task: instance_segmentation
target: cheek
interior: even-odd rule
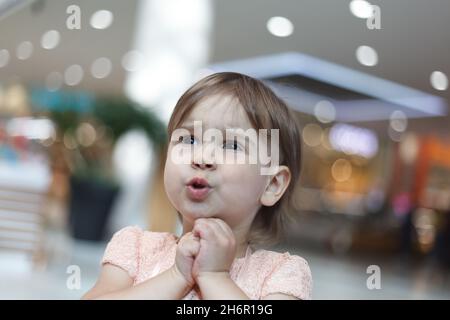
[[[225,184],[227,187],[225,192],[227,196],[241,202],[247,202],[251,204],[257,203],[264,189],[265,177],[260,175],[259,169],[254,166],[235,166],[232,168],[228,168],[225,172],[224,176]]]
[[[166,162],[164,170],[164,185],[166,193],[173,204],[173,200],[174,201],[176,197],[175,196],[181,191],[179,190],[181,185],[179,181],[181,180],[180,174],[178,166],[168,159]]]

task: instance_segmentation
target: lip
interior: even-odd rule
[[[187,190],[187,194],[189,198],[195,201],[200,201],[205,199],[208,195],[212,189],[207,180],[203,179],[204,178],[195,177],[188,182],[186,186]],[[201,187],[193,187],[197,185]]]

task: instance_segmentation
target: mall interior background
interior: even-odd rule
[[[167,121],[180,94],[197,80],[215,71],[239,71],[262,79],[282,96],[294,111],[301,129],[304,155],[301,181],[296,188],[294,222],[287,230],[283,242],[273,249],[299,254],[308,260],[313,274],[315,299],[450,299],[450,132],[448,76],[450,72],[450,2],[435,0],[358,1],[342,0],[224,0],[73,0],[0,1],[0,299],[77,299],[92,286],[99,272],[101,256],[112,234],[126,225],[137,225],[152,231],[181,232],[175,214],[166,197],[162,183]],[[375,265],[381,273],[381,288],[372,288],[369,282]],[[79,271],[81,275],[80,287],[70,276]]]

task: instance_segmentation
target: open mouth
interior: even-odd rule
[[[194,178],[187,183],[187,188],[188,196],[193,200],[203,200],[208,195],[210,190],[211,190],[211,186],[208,184],[207,180],[200,178]]]
[[[191,186],[195,189],[200,189],[210,187],[207,180],[206,180],[202,178],[194,178],[189,181],[188,186]]]
[[[194,183],[193,182],[192,187],[196,189],[200,189],[206,187],[206,185],[199,183]]]

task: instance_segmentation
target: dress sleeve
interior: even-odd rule
[[[281,256],[278,264],[266,279],[262,288],[261,299],[268,295],[278,293],[290,295],[302,300],[307,300],[311,299],[312,293],[312,287],[313,285],[311,273],[308,263],[302,258],[299,256],[286,254]]]
[[[126,227],[115,233],[106,248],[102,261],[102,265],[108,263],[119,267],[126,271],[133,279],[137,276],[138,269],[141,239],[143,231],[138,227],[132,226],[134,227]]]

